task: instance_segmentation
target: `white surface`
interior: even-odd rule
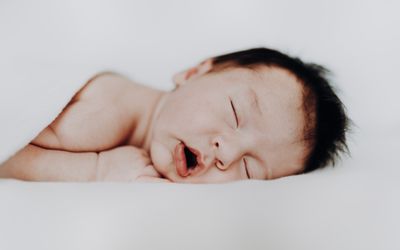
[[[170,89],[172,74],[213,55],[258,46],[269,46],[327,66],[334,72],[332,79],[341,90],[341,95],[356,126],[349,139],[353,158],[347,158],[334,169],[330,168],[311,174],[267,182],[248,182],[225,185],[28,183],[0,180],[0,249],[272,249],[399,249],[400,174],[398,154],[400,135],[399,67],[400,39],[398,10],[400,6],[396,1],[197,1],[103,1],[0,1],[0,8],[0,112],[1,116],[0,149],[2,155],[8,154],[8,148],[22,146],[27,134],[35,134],[48,122],[35,119],[51,112],[57,113],[68,94],[62,86],[71,83],[71,91],[97,69],[111,69],[124,73],[134,79],[161,88]],[[53,82],[53,87],[38,95],[38,89],[46,89]],[[57,103],[56,107],[47,103]]]
[[[366,249],[398,249],[399,245],[398,234],[399,230],[398,217],[399,206],[395,189],[398,188],[397,179],[379,180],[380,186],[372,185],[378,181],[365,175],[339,176],[310,176],[292,177],[272,182],[264,183],[257,182],[222,185],[105,184],[31,184],[8,182],[1,182],[0,194],[4,203],[1,208],[1,238],[2,249],[193,249]]]

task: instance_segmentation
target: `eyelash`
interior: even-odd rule
[[[250,176],[247,165],[246,159],[244,158],[243,158],[245,169],[247,178],[250,179],[251,179]]]
[[[234,106],[234,105],[231,99],[230,98],[230,103],[233,111],[234,113],[236,123],[237,127],[239,126],[239,122],[235,107]]]

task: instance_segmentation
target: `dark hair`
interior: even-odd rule
[[[256,48],[217,56],[213,58],[214,71],[218,71],[225,68],[234,67],[254,68],[262,65],[278,67],[290,71],[303,85],[303,106],[306,119],[306,127],[304,136],[305,140],[309,142],[310,148],[304,162],[303,174],[325,166],[330,162],[333,166],[340,152],[348,152],[348,148],[346,142],[346,134],[349,124],[349,119],[346,115],[344,105],[335,93],[333,88],[329,83],[326,76],[329,72],[325,67],[312,63],[306,63],[295,57],[291,57],[278,51],[265,48]]]

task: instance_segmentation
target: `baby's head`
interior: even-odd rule
[[[272,179],[311,171],[322,167],[335,160],[339,153],[346,150],[345,138],[348,121],[342,103],[332,89],[325,77],[326,70],[321,66],[305,63],[297,58],[293,58],[274,50],[263,48],[258,48],[219,56],[204,61],[198,65],[174,76],[176,89],[163,95],[156,111],[149,141],[149,147],[154,166],[163,176],[175,182],[203,183],[222,182],[244,179]]]

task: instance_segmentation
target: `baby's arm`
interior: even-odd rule
[[[50,150],[29,144],[0,166],[0,178],[12,178],[30,181],[88,181],[93,179],[95,175],[98,156],[96,152],[74,153],[57,150]]]
[[[132,181],[154,181],[161,177],[150,164],[150,160],[144,150],[129,146],[118,147],[114,149],[100,152],[101,153],[89,152],[70,152],[59,150],[50,150],[35,146],[30,144],[20,151],[14,156],[0,166],[0,177],[5,178],[12,178],[33,181]]]

